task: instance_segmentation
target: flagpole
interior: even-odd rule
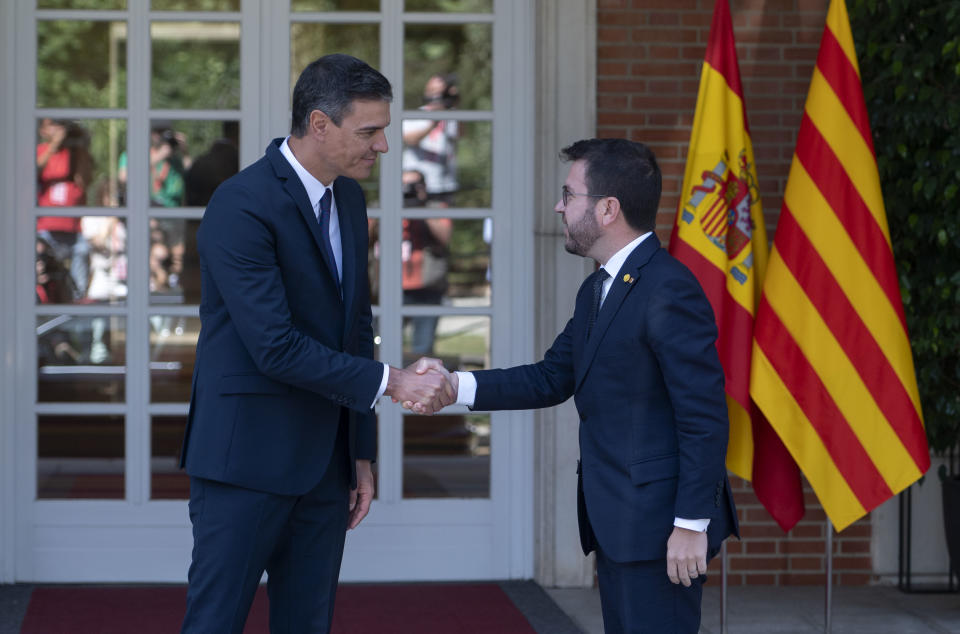
[[[722,565],[721,576],[721,594],[720,617],[720,622],[721,634],[728,634],[727,625],[727,573],[728,567],[727,544],[725,539],[721,546],[721,561]]]
[[[831,634],[832,630],[831,616],[832,602],[832,556],[833,552],[832,543],[833,526],[829,516],[826,520],[826,575],[825,598],[825,634]]]

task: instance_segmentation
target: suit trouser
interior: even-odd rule
[[[190,515],[193,526],[194,544],[187,598],[187,609],[182,628],[183,633],[242,633],[262,572],[267,571],[271,633],[326,633],[330,630],[348,517],[349,495],[349,475],[345,444],[339,436],[326,473],[316,488],[301,496],[283,496],[243,488],[206,479],[191,477]]]
[[[690,587],[671,583],[668,577],[665,559],[634,562],[616,562],[608,558],[597,545],[597,570],[605,634],[695,634],[699,631],[703,575],[693,580]]]

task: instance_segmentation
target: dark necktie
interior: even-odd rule
[[[330,228],[331,208],[332,192],[328,187],[319,202],[320,211],[319,218],[320,229],[322,238],[322,245],[324,252],[324,256],[332,271],[337,284],[338,291],[342,293],[340,286],[339,275],[330,238]]]
[[[592,287],[593,295],[592,302],[587,324],[586,335],[588,339],[597,319],[600,308],[601,302],[603,283],[610,276],[605,269],[601,268],[592,274]]]

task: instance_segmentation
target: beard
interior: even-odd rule
[[[567,232],[565,244],[566,251],[570,253],[586,257],[588,252],[599,238],[601,234],[600,228],[592,211],[592,210],[575,223],[567,225]]]

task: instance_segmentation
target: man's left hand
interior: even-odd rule
[[[350,491],[350,510],[348,520],[348,529],[355,529],[368,513],[374,494],[374,479],[370,460],[356,460],[357,480],[357,489]]]
[[[672,583],[681,583],[688,588],[691,584],[691,580],[706,572],[707,568],[706,554],[707,550],[707,532],[699,532],[675,526],[672,533],[667,542],[667,574]]]

